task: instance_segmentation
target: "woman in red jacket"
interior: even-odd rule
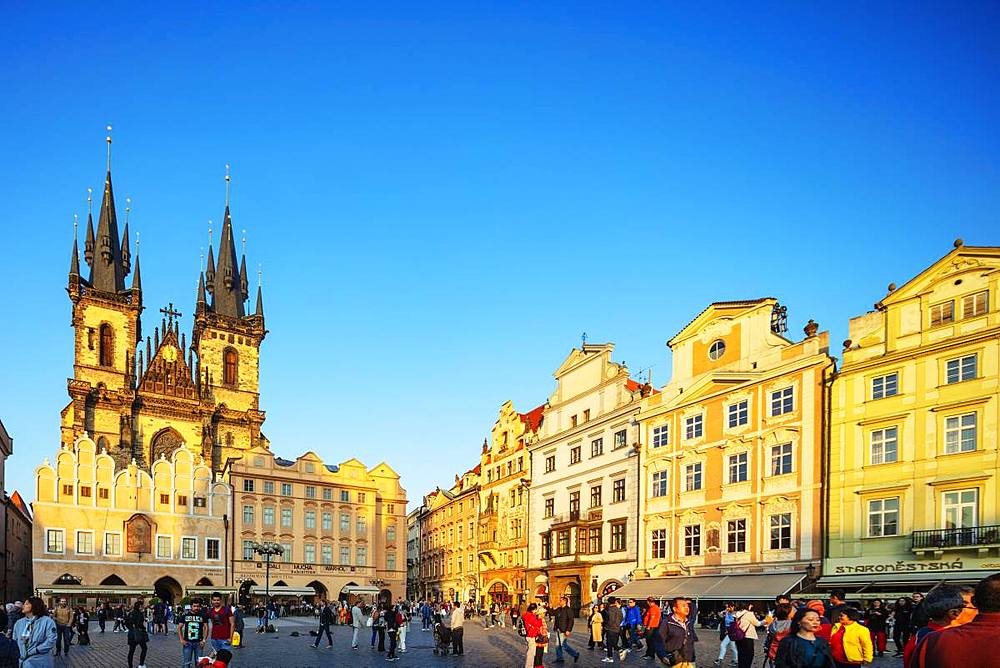
[[[536,612],[538,608],[537,603],[531,603],[522,617],[527,645],[525,668],[535,668],[543,665],[543,658],[548,638],[548,631],[544,622],[544,617]]]

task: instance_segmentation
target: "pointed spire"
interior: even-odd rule
[[[241,258],[240,269],[240,287],[242,298],[244,301],[249,298],[248,288],[248,284],[245,253]]]
[[[88,266],[92,266],[94,257],[95,247],[95,238],[92,215],[92,189],[88,187],[88,215],[87,228],[85,242],[85,251],[84,255],[85,261]]]
[[[135,269],[132,278],[132,284],[131,289],[135,292],[141,292],[142,288],[141,285],[140,266],[138,252],[136,255]]]
[[[256,300],[256,306],[255,315],[259,317],[263,317],[264,315],[263,303],[262,294],[262,289],[260,285],[258,285],[257,295]]]
[[[106,292],[116,293],[124,291],[124,278],[125,274],[121,254],[121,246],[118,235],[118,227],[114,201],[110,164],[110,126],[108,126],[108,162],[109,168],[107,172],[96,237],[96,250],[98,254],[94,258],[90,280],[90,284],[96,289]]]
[[[75,277],[79,278],[79,263],[78,240],[78,219],[76,214],[74,214],[74,234],[73,247],[71,257],[71,265],[69,273],[70,277]]]
[[[122,262],[124,274],[127,275],[131,270],[131,252],[129,246],[129,217],[131,200],[127,196],[126,201],[126,210],[125,223],[122,237],[121,252]]]
[[[206,292],[205,287],[205,274],[200,272],[197,293],[197,310],[201,310],[207,306]]]
[[[212,309],[215,313],[232,317],[243,317],[245,312],[235,244],[229,207],[227,205],[224,215],[224,220],[220,242],[220,251],[214,279],[214,284]]]
[[[214,293],[215,267],[215,263],[212,242],[212,225],[210,220],[209,222],[209,246],[207,264],[205,271],[206,288],[209,294]]]

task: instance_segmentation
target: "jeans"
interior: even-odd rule
[[[563,659],[563,651],[575,658],[579,656],[579,652],[572,648],[569,644],[569,634],[558,631],[556,631],[558,642],[555,647],[557,660]]]
[[[734,656],[734,661],[738,655],[736,643],[727,635],[722,638],[720,642],[720,647],[718,657],[719,662],[724,660],[728,649],[732,649]]]
[[[460,655],[464,654],[464,645],[463,641],[464,633],[464,628],[460,626],[452,629],[452,640],[453,650],[456,655]]]
[[[356,648],[358,647],[360,627],[354,625],[353,629],[352,642],[352,648]]]
[[[139,665],[141,666],[145,665],[145,661],[147,652],[147,642],[137,642],[129,641],[128,644],[129,649],[128,656],[128,664],[129,668],[132,668],[133,664],[134,655],[137,645],[140,649]]]
[[[316,638],[314,645],[317,648],[325,632],[328,641],[331,648],[333,645],[331,632],[329,624],[320,624],[319,632]]]
[[[214,639],[213,637],[210,641],[212,648],[217,652],[222,649],[229,648],[229,639]]]
[[[619,637],[620,632],[619,629],[611,629],[605,631],[605,644],[607,652],[607,656],[610,658],[614,658],[616,651],[617,653]]]
[[[182,646],[182,661],[181,668],[195,668],[199,653],[201,643],[198,641],[187,641]]]
[[[406,639],[408,631],[408,622],[404,621],[400,628],[399,633],[399,648],[401,652],[406,652]]]
[[[393,658],[397,655],[395,654],[397,645],[397,631],[393,629],[387,630],[389,644],[387,658]]]
[[[62,647],[65,646],[65,652],[68,652],[69,647],[72,636],[72,632],[70,626],[62,625],[57,625],[56,656],[62,651]]]

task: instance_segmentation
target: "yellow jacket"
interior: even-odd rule
[[[843,641],[846,658],[851,662],[857,662],[870,663],[873,659],[873,645],[870,632],[868,628],[857,622],[847,625],[843,625],[838,622],[832,626],[831,635],[836,634],[842,626],[844,630]]]

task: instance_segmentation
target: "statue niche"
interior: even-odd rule
[[[185,443],[180,434],[175,430],[171,428],[166,428],[156,433],[151,441],[149,466],[161,457],[161,453],[165,458],[169,459],[173,452],[179,448],[184,447]]]

